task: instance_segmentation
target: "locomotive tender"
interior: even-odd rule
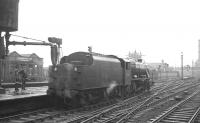
[[[111,97],[122,96],[129,95],[137,92],[143,90],[149,90],[151,85],[150,81],[149,72],[147,68],[143,64],[139,63],[131,62],[113,55],[103,55],[95,53],[83,52],[76,52],[69,55],[70,56],[65,56],[61,58],[60,64],[50,67],[49,72],[49,86],[47,94],[56,96],[62,99],[68,99],[76,101],[74,102],[87,103],[93,100]]]

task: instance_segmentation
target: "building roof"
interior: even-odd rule
[[[9,56],[13,56],[16,57],[16,56],[20,57],[21,56],[22,57],[31,58],[35,57],[39,59],[43,59],[41,58],[36,54],[35,53],[29,54],[20,54],[15,51],[14,51],[10,53],[9,52]]]
[[[26,57],[30,57],[32,55],[30,54],[20,54],[21,56]]]

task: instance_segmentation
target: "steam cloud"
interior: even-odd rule
[[[107,93],[110,94],[117,85],[117,82],[116,81],[112,81],[107,89]]]

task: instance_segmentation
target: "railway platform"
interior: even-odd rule
[[[5,88],[6,93],[4,94],[0,94],[0,117],[8,116],[12,114],[19,113],[23,111],[30,111],[34,109],[38,109],[43,108],[50,105],[49,103],[51,98],[47,95],[46,96],[46,91],[48,87],[49,86],[44,86],[40,87],[26,87],[26,89],[22,91],[20,87],[18,93],[17,91],[16,93],[14,88]]]
[[[14,100],[24,98],[28,98],[35,97],[39,96],[46,95],[46,91],[48,87],[47,86],[44,86],[40,87],[26,87],[26,90],[21,90],[21,89],[20,87],[18,92],[15,92],[14,88],[5,88],[5,94],[0,94],[0,102],[3,101]]]
[[[40,82],[26,82],[26,87],[35,87],[48,86],[48,81],[44,81]],[[1,83],[1,86],[4,88],[14,88],[15,87],[15,83],[13,82],[14,83],[9,83],[5,82],[7,83]]]

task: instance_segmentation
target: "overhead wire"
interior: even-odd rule
[[[36,41],[42,42],[46,42],[46,41],[33,38],[31,38],[19,35],[11,34],[9,34],[13,36],[22,38]],[[61,53],[61,57],[63,57],[63,52],[62,47],[60,47]]]
[[[47,42],[46,41],[37,39],[27,37],[18,35],[13,34],[9,34],[13,36],[22,38],[31,40],[43,42]]]

